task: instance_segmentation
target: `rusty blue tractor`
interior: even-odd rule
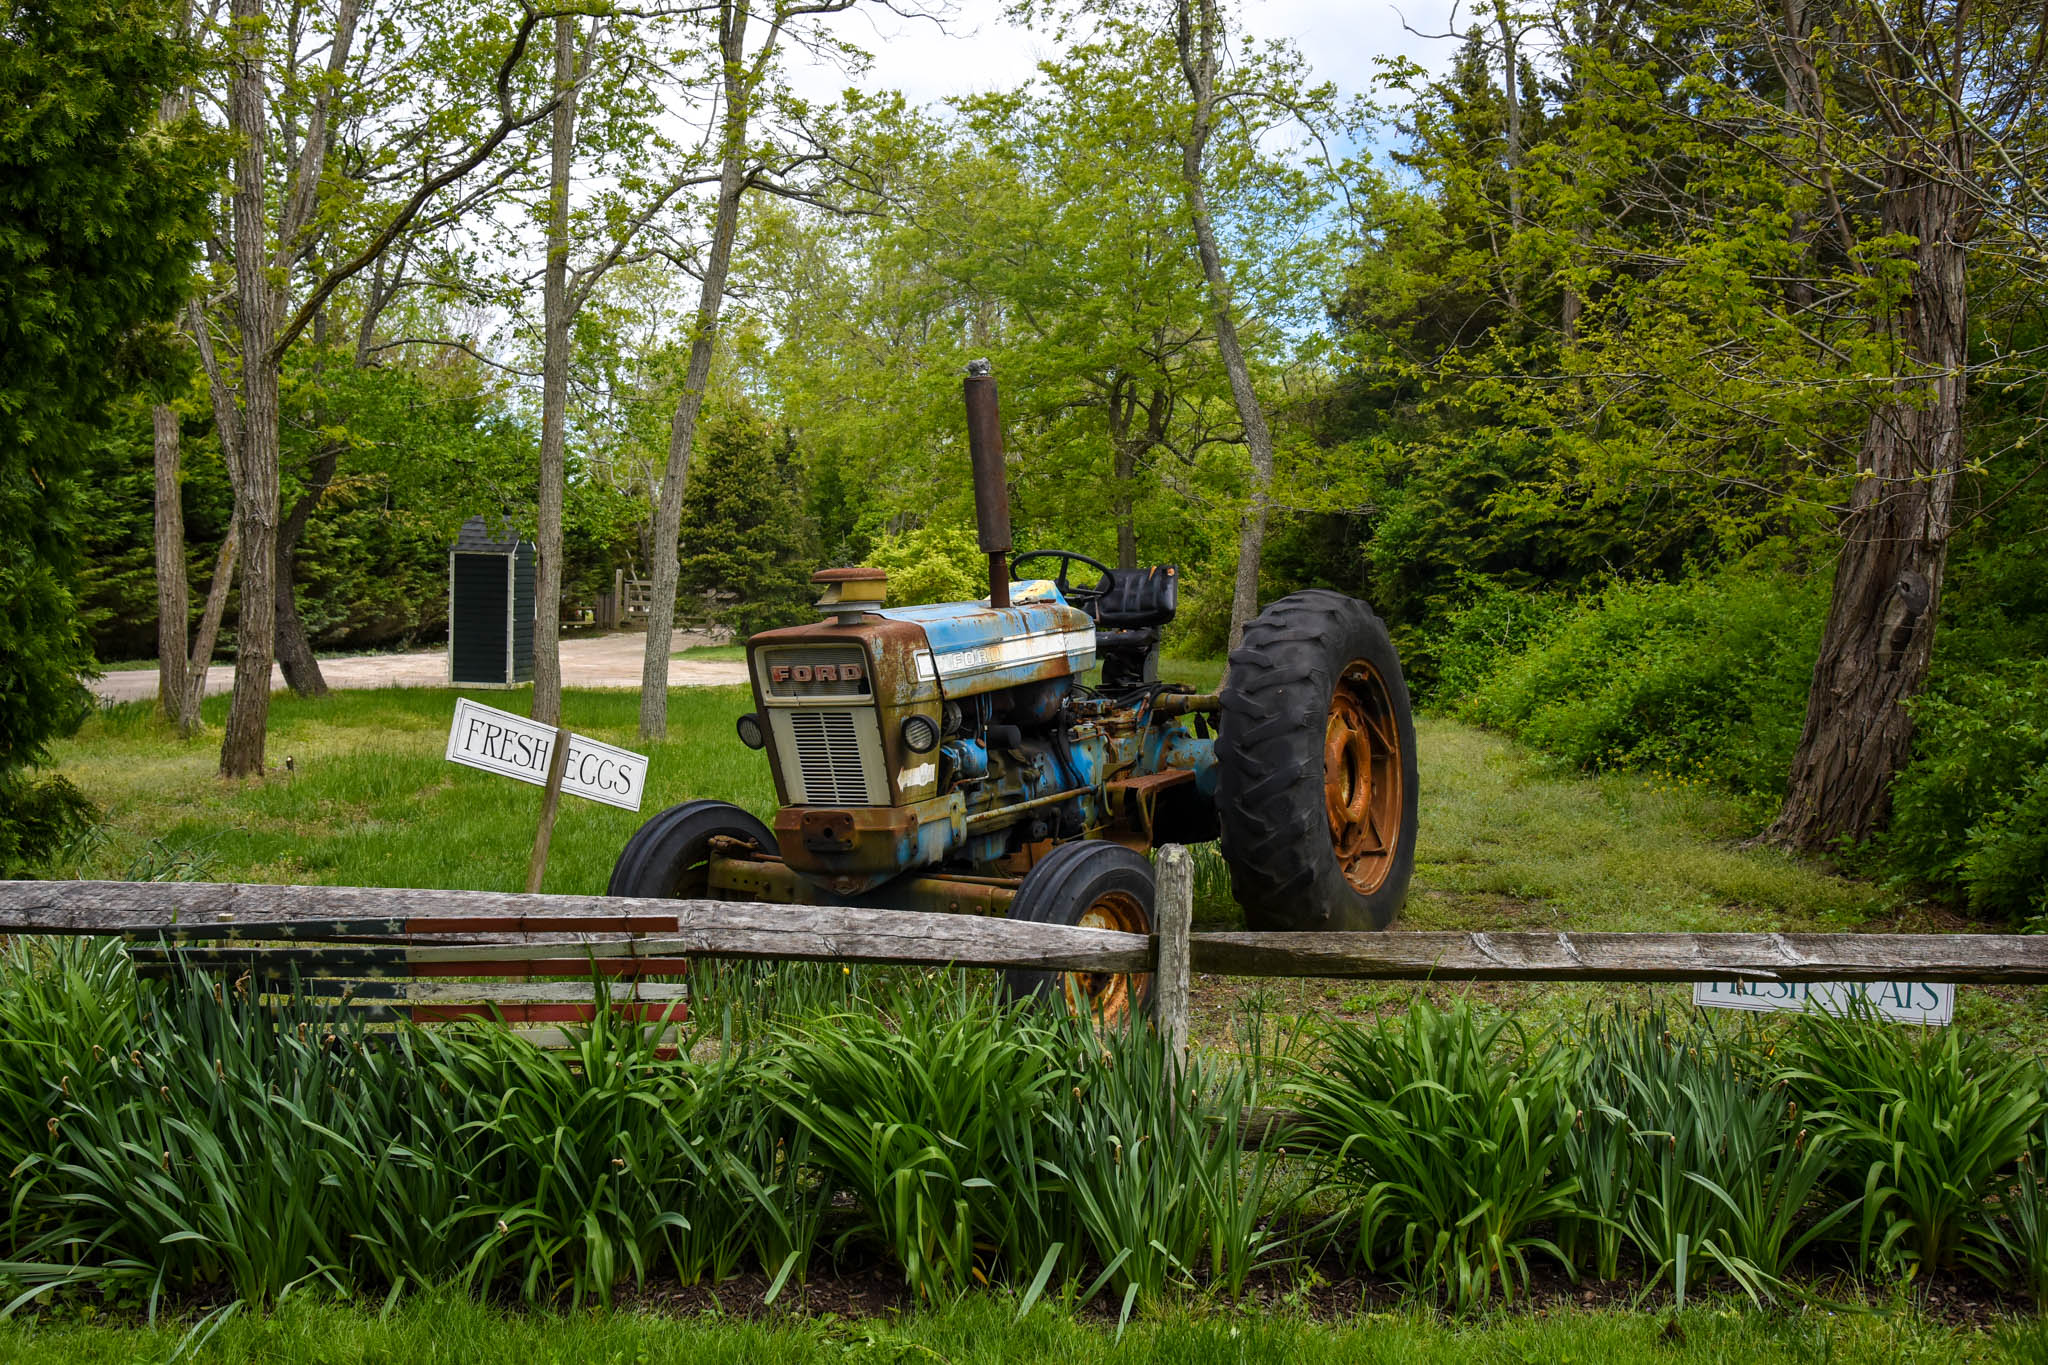
[[[755,709],[737,720],[741,741],[768,754],[779,802],[772,828],[727,802],[691,801],[656,814],[628,841],[611,874],[611,894],[950,911],[1150,933],[1154,881],[1148,849],[1217,840],[1249,928],[1264,930],[1382,929],[1399,910],[1412,872],[1416,823],[1416,756],[1408,693],[1387,629],[1363,602],[1314,589],[1276,601],[1248,625],[1216,694],[1159,680],[1160,633],[1176,614],[1179,580],[1175,567],[1112,568],[1069,550],[1012,553],[995,383],[986,361],[974,362],[964,380],[981,549],[989,556],[990,596],[982,601],[887,608],[884,572],[855,566],[817,572],[819,623],[758,633],[746,642]],[[1115,1018],[1144,1002],[1147,977],[1010,973],[1013,992],[1063,994],[1071,1006]]]

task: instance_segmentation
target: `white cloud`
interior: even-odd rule
[[[1056,52],[1053,37],[1009,23],[998,0],[967,0],[942,28],[931,21],[902,18],[878,6],[860,6],[838,18],[840,35],[872,53],[871,70],[850,82],[843,72],[795,56],[792,69],[801,90],[814,97],[828,98],[850,83],[871,91],[899,89],[915,104],[1017,86],[1029,77],[1039,60]],[[1437,71],[1447,66],[1455,44],[1417,35],[1444,32],[1452,22],[1452,0],[1297,0],[1247,0],[1242,17],[1252,38],[1289,38],[1303,51],[1320,77],[1334,82],[1347,94],[1367,91],[1380,56],[1406,55]]]

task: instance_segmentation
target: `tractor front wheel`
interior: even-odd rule
[[[1057,846],[1024,876],[1007,914],[1012,920],[1118,930],[1140,934],[1152,933],[1155,886],[1152,867],[1145,857],[1125,846],[1105,840],[1083,840]],[[1120,1022],[1148,1006],[1152,981],[1150,973],[1061,973],[1013,970],[1004,973],[1012,996],[1058,996],[1077,1014],[1086,1011],[1103,1023]]]
[[[607,889],[608,895],[676,899],[702,898],[707,894],[709,869],[715,838],[731,839],[765,852],[776,848],[773,834],[755,817],[735,804],[699,799],[668,808],[646,821],[627,843],[615,863]]]
[[[1279,600],[1247,626],[1240,648],[1232,653],[1223,685],[1216,751],[1222,851],[1248,928],[1258,931],[1376,930],[1388,927],[1404,900],[1413,869],[1417,820],[1417,763],[1409,698],[1394,645],[1384,625],[1364,603],[1329,590],[1309,590]]]

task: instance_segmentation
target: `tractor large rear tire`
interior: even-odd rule
[[[608,895],[676,899],[700,898],[706,896],[712,839],[721,837],[733,839],[766,852],[776,847],[772,833],[755,817],[737,805],[700,799],[668,808],[646,821],[627,843],[615,863],[607,889]]]
[[[1007,911],[1011,920],[1112,929],[1143,934],[1152,933],[1155,898],[1154,874],[1148,859],[1130,848],[1105,840],[1083,840],[1059,845],[1026,873]],[[1062,998],[1072,1012],[1090,1012],[1102,1024],[1120,1023],[1149,1006],[1152,978],[1150,973],[1064,973],[1009,969],[1004,976],[1012,996]]]
[[[1418,778],[1410,702],[1395,648],[1384,625],[1363,602],[1327,590],[1309,590],[1280,599],[1247,626],[1240,648],[1232,653],[1221,692],[1222,708],[1216,744],[1221,851],[1230,869],[1233,893],[1254,931],[1380,930],[1388,926],[1404,902],[1414,863]]]

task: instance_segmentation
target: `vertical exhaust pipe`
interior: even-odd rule
[[[974,486],[979,547],[989,558],[990,605],[995,609],[1010,606],[1008,557],[1012,541],[996,383],[989,359],[979,359],[969,362],[963,384]]]

